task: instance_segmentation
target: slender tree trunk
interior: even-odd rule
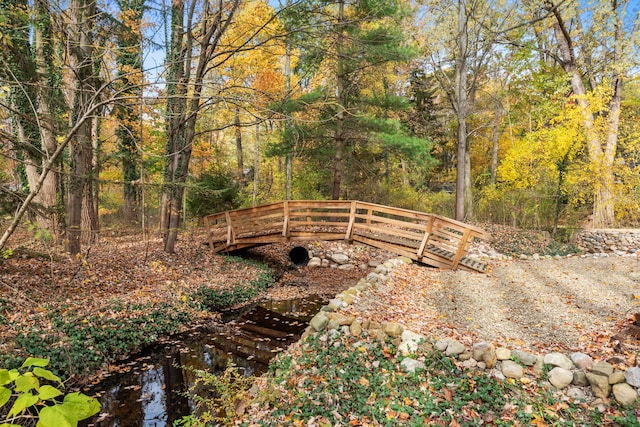
[[[235,110],[234,127],[235,133],[236,153],[237,167],[238,179],[242,188],[245,184],[244,165],[243,156],[242,133],[240,118],[240,114],[239,107],[236,107]]]
[[[86,189],[84,193],[82,207],[82,221],[81,225],[82,233],[81,239],[83,244],[91,245],[96,241],[99,229],[98,206],[98,188],[99,186],[97,177],[99,176],[98,161],[98,137],[97,133],[98,115],[88,121],[91,134],[91,149],[86,152],[87,157],[86,162],[88,166],[87,169]]]
[[[230,24],[240,0],[233,0],[226,8],[222,8],[222,1],[218,5],[218,10],[212,10],[213,5],[207,2],[203,4],[203,10],[198,10],[201,14],[199,37],[195,38],[192,32],[188,31],[183,45],[184,4],[180,1],[174,1],[172,11],[172,24],[171,61],[175,69],[168,74],[179,83],[173,87],[168,87],[169,98],[167,108],[169,118],[168,147],[168,166],[165,170],[166,211],[164,215],[167,228],[163,229],[164,235],[164,250],[170,253],[174,252],[182,214],[182,202],[192,150],[192,144],[195,136],[196,122],[200,105],[204,79],[209,62],[213,57],[220,38]],[[192,2],[186,22],[187,28],[191,30],[196,10],[196,2]],[[198,57],[197,62],[193,68],[192,50],[197,42]],[[187,101],[187,83],[190,88]]]
[[[614,187],[613,165],[617,143],[618,135],[622,78],[618,71],[614,72],[613,91],[609,107],[606,140],[602,141],[595,124],[595,120],[583,81],[582,76],[575,59],[573,48],[573,41],[563,19],[558,10],[551,2],[547,1],[545,6],[555,15],[554,30],[562,61],[563,68],[570,78],[572,87],[582,114],[582,119],[586,136],[588,153],[591,165],[594,169],[594,191],[593,224],[594,228],[610,227],[615,224],[614,204],[615,200],[612,191]],[[616,28],[615,33],[613,61],[614,67],[619,63],[621,52],[621,26],[617,12],[613,10]]]
[[[497,83],[499,77],[498,72],[496,72],[494,78],[496,82],[495,84],[494,97],[494,114],[492,126],[492,139],[491,160],[490,175],[491,173],[490,184],[495,185],[497,181],[497,173],[499,154],[500,127],[502,120],[503,111]]]
[[[180,148],[184,146],[183,117],[186,113],[185,108],[186,85],[185,78],[185,54],[183,42],[184,1],[174,1],[171,8],[170,39],[170,49],[168,55],[167,104],[166,110],[167,134],[166,153],[167,159],[165,163],[164,178],[164,185],[161,203],[161,215],[160,228],[166,247],[171,227],[170,222],[175,205],[172,205],[172,200],[175,196],[176,188],[176,163]]]
[[[18,85],[11,89],[10,100],[16,112],[15,119],[17,142],[13,147],[17,158],[25,159],[25,171],[29,188],[34,189],[38,181],[41,169],[56,149],[57,143],[55,138],[56,130],[52,104],[57,96],[55,87],[51,86],[50,82],[55,81],[58,70],[53,68],[52,25],[48,2],[44,0],[35,0],[33,4],[35,13],[34,18],[36,23],[32,28],[32,39],[29,33],[29,28],[24,26],[22,22],[12,22],[16,11],[9,6],[7,16],[10,21],[8,28],[13,28],[12,49],[7,49],[6,56],[2,55]],[[60,231],[57,191],[58,174],[53,171],[46,176],[41,189],[32,200],[40,206],[35,212],[35,220],[40,228],[47,229],[56,239]],[[28,10],[28,1],[21,1],[16,4],[18,10]],[[29,41],[33,40],[33,49]],[[4,6],[0,13],[4,13]]]
[[[140,155],[139,146],[141,142],[140,127],[141,116],[138,112],[139,108],[138,101],[141,95],[142,71],[141,27],[143,15],[144,0],[119,0],[122,25],[118,34],[118,47],[116,60],[120,69],[119,74],[118,87],[121,93],[128,98],[121,101],[116,108],[116,116],[119,122],[117,132],[124,184],[123,185],[124,202],[123,207],[123,215],[126,221],[134,221],[138,219],[139,188],[137,184],[140,178]]]
[[[259,170],[260,148],[260,126],[258,122],[255,129],[255,151],[254,166],[253,189],[252,200],[253,206],[257,206],[257,201],[259,182]]]
[[[471,160],[469,147],[468,143],[469,141],[467,138],[467,145],[465,149],[465,154],[464,163],[465,171],[464,175],[465,179],[464,184],[464,195],[465,211],[464,218],[467,219],[472,218],[474,213],[473,198],[473,187],[471,169]]]
[[[73,71],[74,78],[72,84],[76,85],[73,91],[71,116],[74,122],[84,115],[91,98],[91,81],[93,77],[92,42],[90,35],[95,12],[95,0],[72,0],[70,4],[69,43],[69,58],[70,66]],[[87,188],[88,173],[90,168],[92,141],[91,134],[91,120],[85,120],[79,128],[70,144],[70,176],[68,188],[69,194],[67,212],[67,241],[66,250],[72,254],[79,254],[81,247],[81,233],[83,202]]]
[[[285,192],[287,201],[292,199],[292,180],[294,140],[289,140],[285,157]],[[291,97],[291,43],[290,36],[287,34],[285,41],[285,62],[284,66],[285,80],[285,92],[286,90],[285,98],[288,103]],[[287,117],[285,120],[285,129],[291,126],[291,118]],[[287,0],[287,7],[291,6],[291,0]],[[290,138],[292,137],[286,132],[285,133]]]
[[[337,71],[336,94],[336,103],[338,110],[336,117],[335,142],[335,148],[333,169],[334,173],[332,189],[332,199],[337,200],[340,198],[340,194],[343,169],[343,160],[345,144],[344,128],[345,112],[345,101],[344,97],[345,83],[344,48],[344,32],[345,18],[344,14],[345,0],[338,0],[337,47]]]
[[[455,70],[455,95],[457,102],[456,112],[458,125],[457,134],[457,162],[456,183],[455,216],[456,220],[463,221],[465,217],[465,190],[467,187],[466,165],[467,149],[467,112],[468,104],[467,71],[468,67],[467,62],[468,38],[467,33],[467,17],[464,1],[458,0],[458,46]]]
[[[57,147],[52,102],[54,96],[48,82],[57,71],[53,69],[52,60],[53,51],[51,31],[51,20],[48,2],[39,0],[34,3],[36,7],[36,12],[39,18],[39,25],[34,26],[34,37],[36,54],[35,60],[41,87],[38,91],[38,97],[37,101],[39,121],[43,124],[40,126],[41,144],[46,158],[50,157]],[[43,222],[45,227],[49,229],[52,236],[56,237],[60,234],[57,190],[59,175],[54,171],[46,176],[42,189],[39,195],[38,200],[47,211],[45,218],[38,219],[38,223]],[[44,158],[40,164],[44,163]]]

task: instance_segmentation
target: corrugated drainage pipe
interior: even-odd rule
[[[297,246],[292,248],[289,252],[289,257],[292,263],[297,266],[306,266],[309,261],[309,252],[305,247]]]

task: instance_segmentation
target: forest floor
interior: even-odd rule
[[[202,309],[203,285],[224,296],[222,303],[237,303],[224,291],[232,288],[255,289],[265,271],[253,263],[233,258],[212,256],[204,244],[204,235],[199,231],[182,234],[175,254],[163,253],[160,239],[105,232],[99,241],[78,257],[71,257],[34,238],[26,231],[16,235],[5,249],[0,265],[0,367],[9,365],[29,354],[64,359],[67,364],[61,368],[80,381],[100,369],[113,369],[117,360],[163,336],[217,320],[217,314]],[[638,306],[640,299],[640,261],[637,256],[600,258],[573,256],[567,258],[524,261],[516,259],[518,254],[551,254],[566,250],[537,233],[502,227],[492,227],[495,251],[516,256],[512,260],[490,261],[491,269],[487,274],[448,272],[412,265],[402,270],[393,292],[373,293],[357,302],[353,309],[365,316],[395,321],[431,337],[455,337],[466,343],[482,340],[538,352],[562,350],[583,351],[603,360],[620,353],[628,364],[636,364],[637,342],[623,334]],[[272,245],[260,250],[273,266],[281,265],[276,275],[286,277],[287,286],[273,286],[265,291],[270,297],[283,299],[319,293],[330,298],[366,275],[369,270],[293,269],[287,266],[288,247]],[[374,251],[357,251],[361,263],[387,255]],[[258,297],[263,288],[257,293],[242,293],[247,297]],[[75,350],[83,349],[75,359],[69,355]],[[367,425],[361,420],[350,425]]]

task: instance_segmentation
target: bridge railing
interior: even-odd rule
[[[437,215],[357,201],[316,201],[299,200],[279,202],[267,205],[224,212],[206,216],[204,221],[207,228],[209,245],[216,252],[239,249],[269,243],[300,240],[342,240],[359,242],[396,253],[433,266],[454,269],[462,267],[478,270],[477,266],[468,265],[465,255],[473,238],[489,240],[491,236],[480,228]]]

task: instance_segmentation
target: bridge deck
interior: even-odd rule
[[[459,268],[467,270],[484,272],[487,264],[466,257],[469,245],[474,238],[490,240],[491,235],[479,228],[441,216],[358,201],[284,201],[266,205],[212,214],[203,218],[208,231],[208,243],[214,252],[227,252],[271,243],[295,241],[326,240],[341,240],[360,243],[392,252],[435,267],[455,270]]]

